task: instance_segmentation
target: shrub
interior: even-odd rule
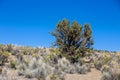
[[[16,62],[14,61],[12,61],[10,62],[11,68],[15,68],[16,70]]]
[[[94,62],[95,68],[99,70],[101,69],[103,65],[108,64],[111,62],[112,58],[110,57],[104,56],[106,57],[102,57],[101,59]]]
[[[68,70],[67,72],[71,74],[72,74],[76,73],[76,69],[75,66],[71,65]]]
[[[54,63],[55,63],[59,62],[57,60],[57,55],[54,53],[50,53],[49,56],[50,60]]]
[[[16,68],[18,69],[18,74],[23,76],[24,74],[25,76],[25,71],[27,68],[26,64],[24,63],[20,63],[19,66],[18,64]]]
[[[32,74],[31,70],[27,69],[26,68],[25,74],[24,74],[26,78],[32,78],[33,77]]]
[[[22,62],[23,60],[23,54],[19,53],[16,55],[16,56],[19,62]]]
[[[89,72],[91,71],[91,65],[88,63],[86,63],[85,65],[84,63],[86,71]]]
[[[69,61],[64,57],[63,58],[58,60],[58,68],[67,73],[69,72],[70,66],[71,66]]]
[[[115,58],[117,61],[119,65],[120,63],[120,52],[116,53],[116,58]]]
[[[39,58],[35,58],[31,59],[31,60],[28,67],[27,66],[27,70],[26,68],[25,71],[23,75],[25,75],[25,77],[30,78],[37,78],[39,80],[45,80],[48,75],[53,74],[53,71],[51,66],[48,65],[50,64],[45,64],[47,63],[43,62],[42,58],[38,57]]]
[[[77,63],[75,67],[77,72],[77,73],[82,74],[86,74],[87,70],[87,66],[83,65],[81,66],[78,64]]]
[[[120,65],[116,62],[114,62],[111,68],[110,73],[113,77],[113,80],[120,80]]]
[[[58,76],[60,75],[54,74],[49,74],[51,75],[47,76],[46,80],[63,80]]]
[[[92,31],[89,25],[87,24],[85,24],[83,28],[81,25],[74,21],[71,26],[69,22],[70,21],[68,21],[64,19],[65,20],[60,21],[57,25],[55,32],[51,32],[51,33],[54,37],[55,35],[56,41],[54,45],[58,47],[61,52],[61,54],[68,54],[69,56],[73,56],[69,59],[73,61],[73,63],[79,58],[80,54],[82,56],[84,56],[84,55],[86,52],[87,51],[92,48],[90,47],[93,45],[92,32]],[[79,56],[78,55],[79,53]]]
[[[101,69],[102,74],[104,72],[109,72],[110,70],[110,66],[106,65],[103,65]]]
[[[41,68],[36,68],[37,69],[31,70],[30,72],[27,72],[27,74],[30,73],[29,77],[37,78],[38,80],[42,80],[42,79],[45,80],[46,76],[47,76],[47,74],[46,71],[44,67],[41,67]],[[30,72],[31,72],[31,73]],[[26,75],[26,74],[25,74]]]
[[[0,52],[0,65],[4,65],[4,63],[8,61],[8,58],[10,54],[7,52]]]
[[[120,80],[120,66],[117,62],[113,61],[111,62],[112,64],[109,69],[110,70],[103,71],[103,77],[102,75],[101,80]]]
[[[17,59],[15,56],[11,55],[8,57],[9,63],[9,65],[8,66],[12,68],[16,69]],[[7,65],[7,64],[6,63],[6,65]]]
[[[30,61],[30,63],[29,63],[29,69],[33,70],[33,69],[35,69],[40,66],[39,65],[42,66],[42,63],[41,60],[39,61],[36,58],[34,58]],[[40,62],[40,63],[39,63]],[[40,64],[41,64],[41,65]]]
[[[34,53],[30,56],[35,57],[38,55],[35,53]]]
[[[113,80],[111,75],[107,72],[104,72],[101,78],[99,79],[102,80]]]
[[[15,45],[9,44],[7,46],[7,51],[11,53],[13,52],[13,46]]]

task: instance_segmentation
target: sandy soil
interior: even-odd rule
[[[92,71],[86,74],[80,74],[82,75],[78,74],[66,74],[65,79],[66,80],[99,80],[101,76],[101,72],[93,68],[93,69],[90,70]]]

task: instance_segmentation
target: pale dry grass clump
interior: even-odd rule
[[[105,67],[102,72],[103,72],[103,74],[100,80],[120,80],[120,66],[116,61],[112,61],[110,64],[110,66],[106,66],[106,70]]]

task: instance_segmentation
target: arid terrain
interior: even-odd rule
[[[101,76],[102,75],[100,71],[99,71],[94,68],[90,70],[92,71],[88,73],[84,75],[85,74],[66,74],[65,76],[65,80],[99,80]]]
[[[2,45],[1,43],[0,48],[0,80],[120,80],[120,53],[118,52],[112,52],[97,50],[92,51],[89,53],[85,53],[90,55],[88,56],[86,56],[79,59],[78,62],[74,63],[74,64],[64,57],[60,57],[58,56],[60,53],[58,49],[52,48],[42,48],[37,47],[21,46],[17,46],[9,44],[10,45]]]

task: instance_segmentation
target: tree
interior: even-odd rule
[[[72,61],[74,58],[78,58],[79,55],[80,56],[84,56],[85,51],[88,51],[86,50],[91,49],[93,44],[92,31],[89,25],[87,24],[86,24],[83,26],[74,21],[73,21],[71,26],[70,23],[68,20],[64,19],[62,21],[58,22],[57,27],[56,25],[56,30],[53,32],[50,33],[54,36],[55,36],[56,40],[54,44],[54,46],[57,46],[61,52],[63,56],[64,55],[70,55],[71,58],[72,56]],[[76,56],[77,54],[78,56]]]

